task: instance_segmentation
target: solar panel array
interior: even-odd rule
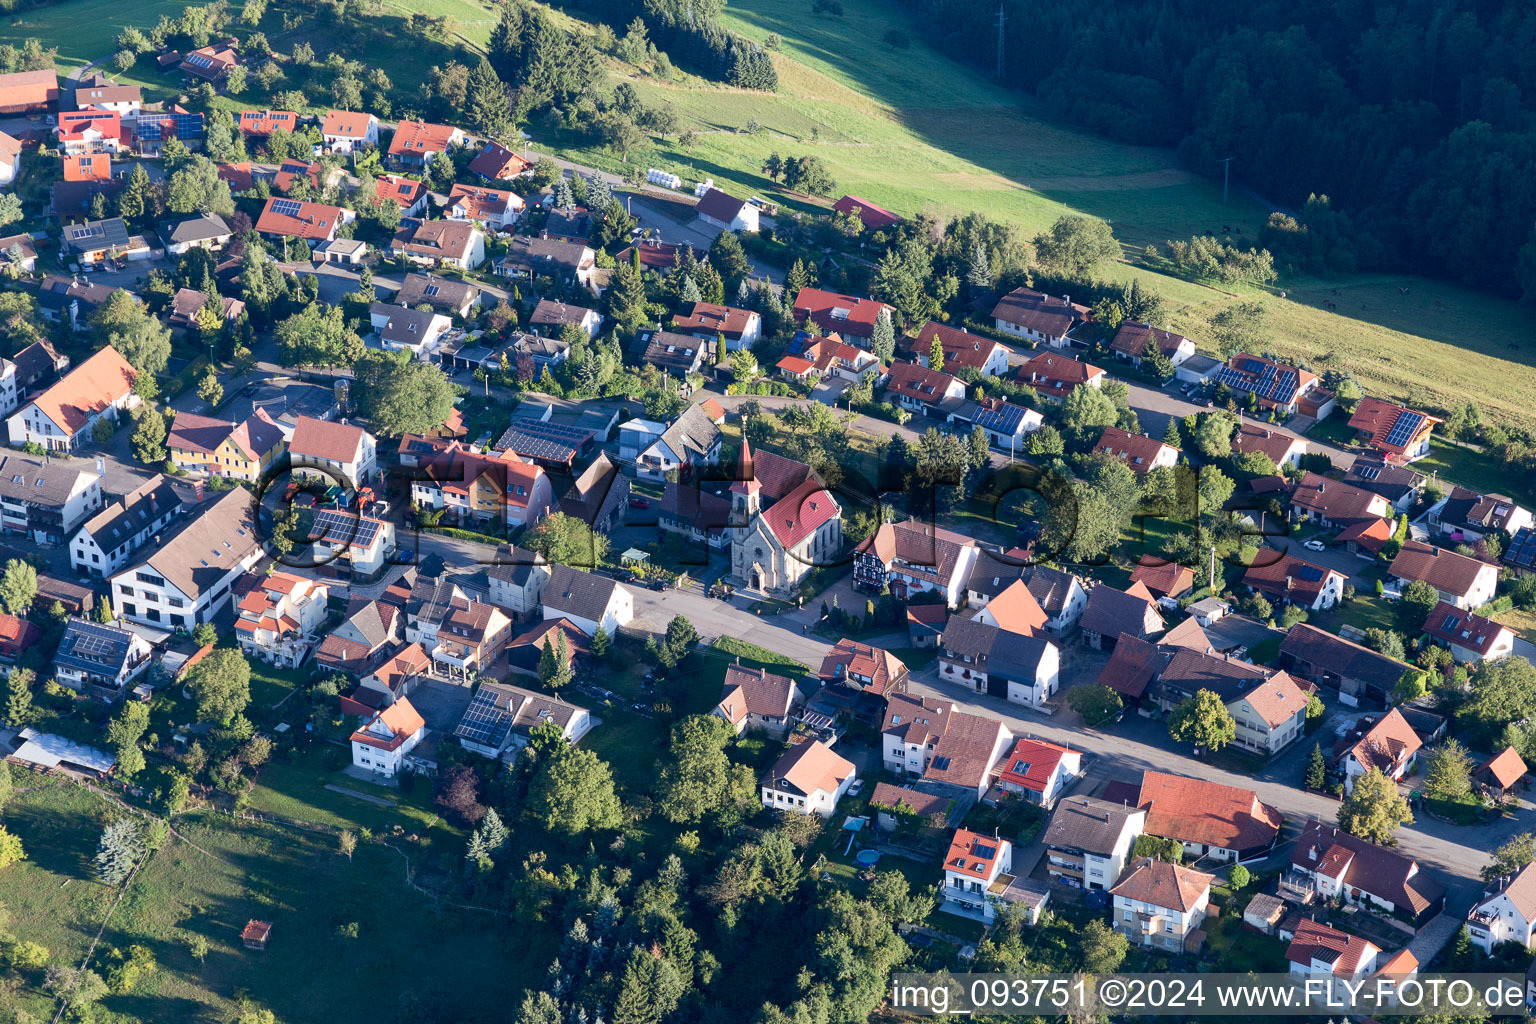
[[[455,730],[455,736],[490,746],[499,747],[511,726],[512,717],[507,710],[498,706],[497,696],[492,690],[482,689],[474,697]]]
[[[297,217],[302,210],[302,203],[288,199],[273,199],[272,204],[272,211],[278,215],[290,217]]]
[[[202,115],[189,113],[170,113],[141,118],[136,124],[135,132],[141,140],[152,141],[159,141],[172,136],[185,140],[203,138],[205,129]]]
[[[1013,435],[1023,418],[1025,410],[1010,403],[1004,405],[999,409],[981,409],[973,421],[984,428]]]
[[[1505,554],[1505,562],[1514,565],[1536,568],[1536,530],[1526,528],[1519,531],[1515,536]]]
[[[1295,395],[1299,385],[1299,376],[1296,370],[1254,360],[1244,360],[1239,368],[1227,367],[1218,372],[1217,381],[1235,390],[1254,393],[1260,397],[1282,405],[1288,405]]]
[[[502,436],[498,442],[498,449],[509,450],[531,458],[564,461],[569,459],[594,435],[591,430],[564,424],[544,422],[515,423]]]
[[[1379,477],[1381,470],[1380,466],[1367,466],[1357,469],[1355,472],[1362,480],[1373,481]]]
[[[1401,412],[1385,439],[1385,445],[1396,447],[1405,447],[1416,434],[1424,421],[1423,414],[1406,410]]]
[[[1298,577],[1309,582],[1319,582],[1323,577],[1323,571],[1317,567],[1309,565],[1303,565],[1297,568],[1296,574]]]
[[[186,56],[186,63],[195,67],[205,68],[211,67],[213,62],[208,56],[195,52]]]
[[[310,535],[311,540],[324,540],[330,543],[353,544],[365,547],[371,547],[382,525],[378,521],[327,509],[316,514]]]

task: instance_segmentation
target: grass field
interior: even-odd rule
[[[381,843],[363,843],[350,861],[335,852],[333,836],[209,817],[183,818],[177,825],[201,850],[175,839],[147,861],[113,916],[97,953],[138,942],[151,948],[160,966],[132,992],[107,997],[104,1008],[145,1020],[225,1020],[239,992],[254,992],[284,1020],[369,1021],[394,1018],[404,992],[437,999],[442,1019],[478,1021],[504,1020],[506,1006],[517,1001],[530,976],[518,952],[534,937],[489,926],[490,917],[431,908],[428,900],[403,884],[404,859]],[[10,912],[16,937],[48,946],[53,964],[78,963],[109,910],[114,893],[94,879],[90,861],[101,825],[111,814],[104,800],[74,784],[27,774],[17,778],[20,791],[6,813],[7,826],[22,837],[30,858],[0,873],[0,899]],[[252,916],[273,922],[272,938],[266,951],[246,951],[238,933]],[[52,1001],[29,980],[14,996],[17,1005],[42,1019],[51,1017]],[[194,933],[207,939],[206,961],[193,960],[184,943]],[[415,981],[414,967],[429,958],[436,964],[431,980]],[[342,938],[336,929],[355,921],[359,938]]]

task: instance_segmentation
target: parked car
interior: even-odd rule
[[[651,506],[651,501],[645,497],[631,494],[628,498],[628,503],[629,507],[639,509],[649,509]]]
[[[1326,544],[1322,541],[1318,539],[1313,539],[1305,542],[1303,546],[1308,550],[1321,552],[1326,550]]]
[[[857,797],[862,791],[865,785],[865,778],[856,778],[850,786],[847,792],[850,797]]]

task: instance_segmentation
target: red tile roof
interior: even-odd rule
[[[1119,328],[1110,346],[1113,351],[1135,358],[1145,356],[1150,345],[1155,342],[1157,348],[1171,359],[1181,347],[1190,343],[1188,338],[1162,329],[1152,328],[1149,324],[1126,321]]]
[[[366,138],[369,126],[373,119],[373,114],[336,110],[331,110],[324,118],[321,128],[322,136],[332,136],[357,140]]]
[[[906,667],[893,653],[880,648],[844,637],[828,650],[821,665],[819,674],[824,681],[832,682],[853,676],[869,693],[881,694],[906,676]]]
[[[112,177],[112,162],[111,155],[107,153],[93,153],[89,154],[69,155],[63,156],[63,181],[109,181]]]
[[[870,338],[880,310],[889,307],[877,300],[830,292],[810,287],[803,287],[795,298],[793,308],[796,321],[809,319],[828,331],[836,331],[846,336]]]
[[[1017,379],[1034,387],[1037,392],[1055,398],[1063,398],[1078,386],[1104,376],[1105,371],[1089,364],[1058,353],[1043,352],[1037,355],[1022,365],[1017,372]]]
[[[389,751],[397,749],[425,726],[425,722],[406,697],[402,697],[380,713],[374,719],[352,734],[351,740]],[[388,732],[388,737],[368,730],[377,726]]]
[[[304,456],[346,463],[356,460],[363,441],[364,430],[359,426],[301,416],[297,421],[289,447],[290,453],[295,456]]]
[[[935,405],[946,398],[964,396],[964,385],[957,377],[910,362],[895,361],[891,364],[887,385],[888,390],[896,394],[927,405]]]
[[[1332,964],[1332,974],[1348,976],[1356,974],[1367,961],[1380,954],[1381,950],[1368,940],[1339,931],[1326,924],[1310,919],[1303,919],[1298,924],[1286,953],[1288,962],[1309,966],[1314,959]]]
[[[375,202],[381,202],[386,199],[392,199],[403,209],[409,209],[426,195],[427,188],[421,181],[393,174],[382,174],[376,179]]]
[[[1293,447],[1300,439],[1293,435],[1244,420],[1232,441],[1233,447],[1244,453],[1261,452],[1270,458],[1277,466],[1283,463]],[[1306,444],[1302,443],[1303,452]]]
[[[1507,790],[1527,774],[1527,765],[1513,747],[1509,746],[1487,762],[1482,770],[1501,788]]]
[[[455,139],[462,137],[462,132],[455,127],[416,121],[401,121],[397,127],[388,151],[392,155],[410,154],[420,155],[424,153],[445,152]]]
[[[1314,564],[1294,556],[1266,549],[1261,552],[1262,561],[1258,560],[1243,575],[1244,584],[1274,596],[1288,598],[1293,602],[1310,606],[1315,602],[1331,578],[1344,575],[1335,570]]]
[[[795,745],[777,761],[770,770],[770,779],[784,781],[804,796],[810,796],[819,789],[835,795],[843,781],[856,773],[856,767],[817,739],[810,742]]]
[[[1432,432],[1434,425],[1443,421],[1424,413],[1374,397],[1364,397],[1358,404],[1348,424],[1370,446],[1391,456],[1401,456]],[[1402,429],[1396,435],[1393,430],[1400,425]]]
[[[86,424],[91,418],[131,392],[135,371],[115,349],[108,345],[82,363],[57,383],[33,399],[32,403],[51,420],[72,435]]]
[[[845,195],[833,205],[833,210],[838,213],[856,213],[865,227],[871,230],[878,230],[897,223],[902,219],[897,215],[857,196]]]
[[[481,220],[492,218],[503,219],[508,211],[516,211],[524,208],[524,201],[513,192],[472,185],[455,184],[450,191],[445,209],[460,217]]]
[[[1045,741],[1026,738],[1016,740],[1011,750],[1006,753],[1002,760],[1003,767],[999,779],[1035,792],[1044,793],[1066,754],[1071,753],[1069,748]]]
[[[32,108],[41,108],[59,99],[58,77],[56,70],[51,68],[0,75],[0,112],[23,112]]]
[[[1428,615],[1422,627],[1423,631],[1436,639],[1477,653],[1486,658],[1494,648],[1503,634],[1510,632],[1509,628],[1490,619],[1458,608],[1447,602],[1439,601]]]
[[[1407,541],[1390,566],[1388,573],[1403,580],[1427,582],[1441,592],[1462,596],[1471,593],[1484,569],[1497,569],[1488,563],[1418,541]]]
[[[1139,434],[1132,434],[1118,427],[1112,426],[1106,428],[1093,449],[1095,454],[1105,454],[1123,463],[1135,473],[1149,473],[1158,458],[1167,459],[1167,452],[1172,452],[1176,460],[1181,451],[1161,441]]]
[[[1175,562],[1144,554],[1140,558],[1130,577],[1132,582],[1141,582],[1156,595],[1176,598],[1192,588],[1195,577],[1192,570]]]
[[[1183,913],[1193,910],[1203,895],[1207,895],[1215,876],[1168,862],[1146,858],[1140,858],[1134,861],[1122,879],[1110,890],[1112,895]]]
[[[955,831],[945,857],[944,866],[947,871],[990,880],[1003,847],[1009,841],[960,828]]]
[[[1079,324],[1091,319],[1092,315],[1088,307],[1070,302],[1070,297],[1048,295],[1027,287],[1019,287],[1001,298],[993,309],[991,315],[994,320],[1001,320],[1052,338],[1063,337]]]
[[[947,326],[929,320],[916,332],[913,348],[915,355],[927,359],[934,338],[938,339],[943,349],[944,357],[943,366],[946,372],[951,372],[964,368],[981,369],[987,364],[997,349],[1006,347],[991,339]]]
[[[259,233],[293,237],[309,240],[326,240],[332,237],[342,221],[343,211],[340,207],[308,202],[300,202],[296,213],[280,213],[273,206],[280,202],[289,203],[293,200],[268,199],[256,223],[256,229]]]
[[[466,168],[471,172],[493,180],[510,180],[532,169],[533,163],[498,143],[490,142],[476,155]]]
[[[1148,810],[1146,830],[1154,835],[1213,847],[1243,851],[1273,844],[1283,820],[1280,811],[1262,804],[1253,791],[1186,777],[1146,770],[1143,776],[1137,805]]]
[[[245,110],[240,113],[239,124],[241,131],[247,134],[259,136],[267,136],[277,132],[292,132],[296,128],[298,115],[291,111],[271,111]]]
[[[1366,771],[1376,768],[1391,777],[1422,747],[1422,741],[1398,709],[1393,708],[1374,722],[1356,740],[1353,733],[1342,738],[1335,748],[1335,758],[1351,753]]]
[[[807,479],[798,487],[777,501],[762,514],[765,525],[786,549],[793,548],[825,523],[840,516],[840,509],[833,497],[814,479]]]
[[[757,314],[748,310],[696,301],[687,316],[680,315],[674,316],[673,325],[677,330],[690,332],[701,331],[723,334],[728,337],[740,338]]]

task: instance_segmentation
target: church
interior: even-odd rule
[[[805,464],[767,452],[753,453],[744,435],[735,478],[730,488],[732,581],[742,588],[788,599],[803,576],[818,566],[832,564],[842,546],[841,507]]]

